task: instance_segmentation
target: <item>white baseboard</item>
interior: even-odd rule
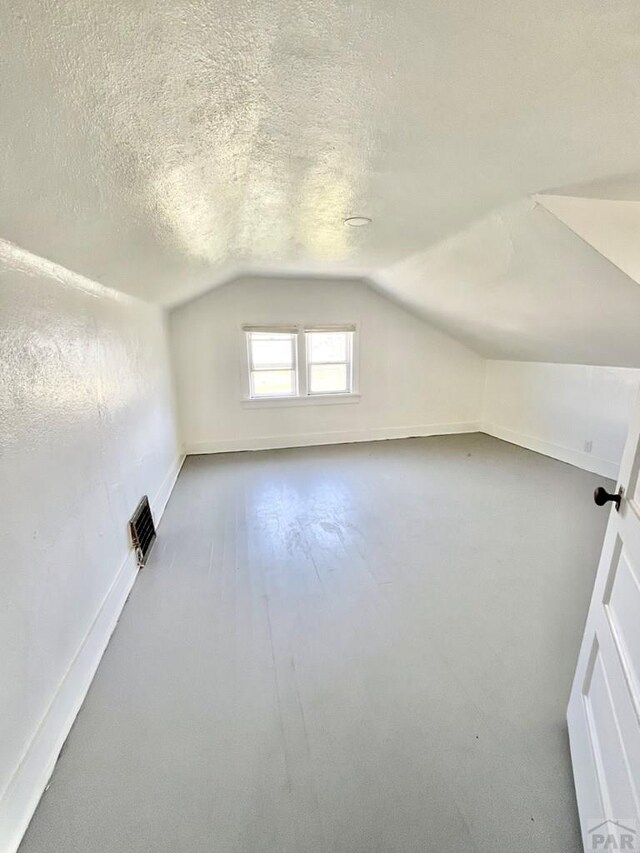
[[[482,423],[480,427],[480,431],[497,438],[564,462],[587,471],[615,480],[617,479],[619,466],[617,463],[601,459],[585,452],[522,434],[504,427],[493,424]]]
[[[66,673],[23,757],[0,800],[0,852],[15,853],[51,776],[60,752],[85,698],[99,664],[137,576],[137,566],[134,554],[132,550],[124,560],[89,629]],[[156,524],[159,523],[184,460],[183,455],[172,465],[156,495],[150,502]]]
[[[180,472],[186,456],[182,454],[177,458],[169,469],[163,481],[154,498],[150,499],[150,505],[156,526],[159,524]]]
[[[132,552],[123,563],[90,628],[55,695],[20,764],[9,783],[0,802],[0,850],[4,853],[15,853],[51,776],[61,749],[79,711],[137,574],[136,556]]]
[[[187,455],[207,454],[230,452],[277,449],[336,444],[439,435],[478,432],[481,426],[476,422],[451,423],[381,428],[372,428],[360,430],[308,433],[294,435],[228,439],[187,443],[185,450]]]

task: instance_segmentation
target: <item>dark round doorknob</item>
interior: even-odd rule
[[[600,486],[595,489],[594,494],[594,502],[599,506],[603,506],[608,502],[613,502],[616,506],[616,510],[619,510],[621,499],[621,492],[614,494],[608,493],[604,487]]]

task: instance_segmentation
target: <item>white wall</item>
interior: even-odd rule
[[[0,240],[0,576],[2,582],[0,640],[0,850],[15,849],[82,700],[136,573],[126,523],[143,493],[150,495],[157,516],[162,512],[179,468],[165,321],[159,309],[118,294]]]
[[[473,430],[479,422],[483,375],[483,359],[358,281],[266,279],[247,279],[230,283],[172,311],[170,325],[182,434],[188,453],[223,450],[288,446]],[[244,404],[244,380],[242,369],[244,340],[241,330],[242,323],[341,323],[356,322],[360,359],[360,402],[278,406],[265,402]]]
[[[631,411],[640,383],[640,369],[502,361],[487,361],[483,422],[483,430],[490,434],[597,473],[616,479],[624,445]]]
[[[156,516],[161,514],[181,463],[173,415],[171,379],[164,315],[156,308],[128,298],[0,241],[0,465],[2,614],[0,640],[0,850],[15,849],[82,700],[136,573],[125,526],[142,493],[150,495]],[[630,410],[640,379],[640,370],[484,360],[359,281],[249,279],[228,284],[171,312],[170,327],[183,440],[189,452],[320,443],[471,430],[481,425],[491,434],[606,475],[616,476]],[[361,397],[358,403],[302,406],[247,405],[243,402],[242,323],[358,323]]]

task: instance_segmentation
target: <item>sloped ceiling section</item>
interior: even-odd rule
[[[555,187],[555,195],[581,195],[574,187],[590,183],[585,195],[625,198],[625,177],[605,184],[608,176],[640,171],[640,4],[635,0],[536,0],[496,0],[492,3],[389,0],[64,0],[25,0],[0,6],[0,237],[112,288],[171,307],[243,272],[367,276],[379,287],[486,354],[496,357],[640,365],[640,353],[628,337],[640,289],[584,242],[589,241],[634,276],[636,267],[578,223],[576,214],[516,201]],[[374,219],[370,228],[351,229],[342,220],[357,213]]]
[[[487,216],[460,233],[378,274],[375,281],[412,309],[489,358],[640,367],[640,285],[538,203],[529,198]]]
[[[537,196],[540,203],[566,225],[637,282],[640,282],[640,201],[549,195]]]

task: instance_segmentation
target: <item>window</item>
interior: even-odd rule
[[[327,403],[330,397],[347,396],[355,399],[353,392],[354,378],[353,357],[355,329],[353,325],[339,326],[272,326],[245,326],[248,373],[248,395],[250,400],[292,398],[298,403],[324,397]],[[299,363],[303,368],[298,370]]]
[[[297,371],[297,330],[282,331],[278,330],[266,331],[247,330],[247,339],[250,391],[250,398],[280,397],[293,396],[298,394]]]
[[[352,345],[353,331],[345,329],[307,329],[305,334],[306,340],[307,375],[307,391],[308,395],[350,393],[352,389]]]

